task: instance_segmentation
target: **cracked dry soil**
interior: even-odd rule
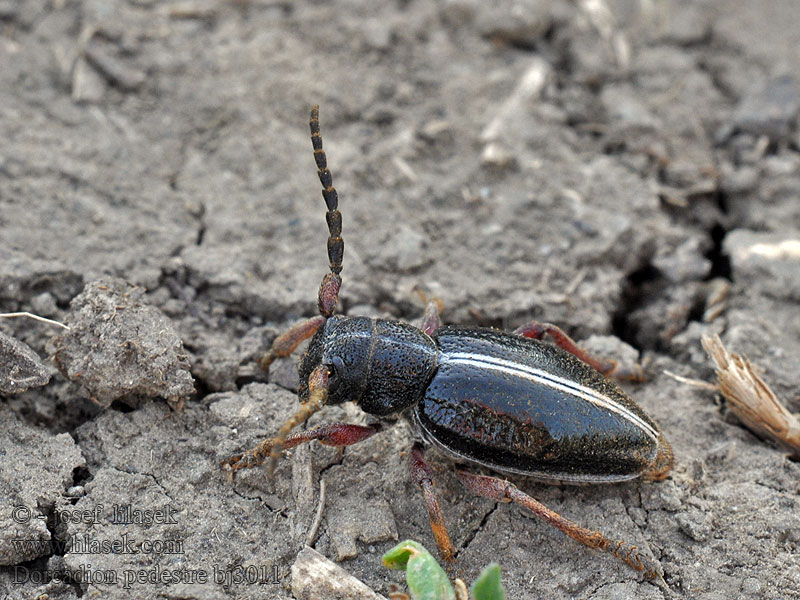
[[[641,547],[663,566],[666,588],[648,581],[610,557],[587,550],[514,507],[471,496],[458,484],[446,459],[430,454],[443,508],[467,581],[492,560],[501,563],[508,598],[800,598],[800,465],[741,426],[715,394],[679,383],[663,371],[711,381],[713,371],[700,346],[700,335],[718,331],[731,350],[748,355],[793,412],[800,411],[800,256],[800,139],[797,128],[800,9],[794,1],[616,2],[429,0],[272,1],[10,0],[0,2],[0,312],[24,311],[68,321],[71,303],[90,282],[114,276],[140,288],[138,302],[161,311],[144,325],[123,309],[113,317],[136,332],[113,344],[88,321],[86,366],[105,365],[108,386],[123,379],[124,366],[152,358],[136,396],[109,398],[81,383],[82,368],[59,374],[51,360],[60,329],[27,319],[0,319],[1,332],[33,348],[52,376],[50,384],[0,398],[0,598],[293,598],[291,569],[316,513],[323,479],[327,503],[313,547],[385,596],[403,577],[380,566],[380,555],[399,539],[412,538],[435,548],[421,498],[406,472],[406,454],[413,434],[403,421],[345,452],[313,444],[287,453],[272,481],[258,468],[227,482],[218,461],[273,433],[296,406],[295,359],[278,361],[266,376],[254,360],[278,331],[315,312],[316,290],[326,269],[324,217],[306,124],[310,103],[320,103],[322,131],[344,218],[345,262],[340,312],[413,321],[423,313],[416,287],[445,300],[444,322],[513,328],[533,318],[554,322],[598,351],[637,356],[647,365],[649,381],[625,388],[660,425],[675,449],[676,467],[666,482],[584,487],[546,486],[520,479],[520,487],[565,516]],[[160,365],[190,370],[195,390],[177,411],[152,394],[183,375]],[[317,414],[310,423],[364,419],[347,405]],[[209,580],[166,584],[164,573],[203,571]],[[150,337],[170,330],[170,358]],[[19,347],[3,338],[3,360]]]

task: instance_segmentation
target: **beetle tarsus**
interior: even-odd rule
[[[233,476],[236,471],[244,469],[251,468],[261,465],[269,454],[274,440],[270,438],[243,453],[237,454],[230,457],[221,462],[221,466]]]
[[[235,465],[241,460],[243,454],[238,454],[230,457],[220,462],[220,466],[227,475],[228,479],[231,483],[234,481],[237,468]]]
[[[222,460],[221,467],[232,474],[239,470],[254,467],[262,464],[266,456],[266,455],[259,456],[259,446],[256,447],[241,454],[234,455],[223,461]]]

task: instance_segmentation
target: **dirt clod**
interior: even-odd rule
[[[104,407],[116,400],[124,400],[127,404],[135,405],[145,398],[162,397],[177,406],[194,392],[193,381],[182,342],[169,321],[160,310],[143,302],[144,291],[121,280],[108,278],[90,283],[71,303],[66,322],[70,329],[54,338],[51,343],[55,364],[66,377],[80,384],[91,398]]]

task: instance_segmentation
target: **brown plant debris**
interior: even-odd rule
[[[800,420],[797,415],[790,413],[767,384],[759,375],[747,358],[730,352],[726,349],[717,335],[711,336],[705,335],[702,339],[703,347],[715,363],[720,392],[725,398],[734,414],[750,429],[759,435],[773,440],[792,451],[794,455],[800,457]]]

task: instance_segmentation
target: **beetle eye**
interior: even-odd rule
[[[344,369],[344,363],[341,357],[336,356],[332,360],[329,366],[328,385],[329,392],[333,392],[337,387]]]

